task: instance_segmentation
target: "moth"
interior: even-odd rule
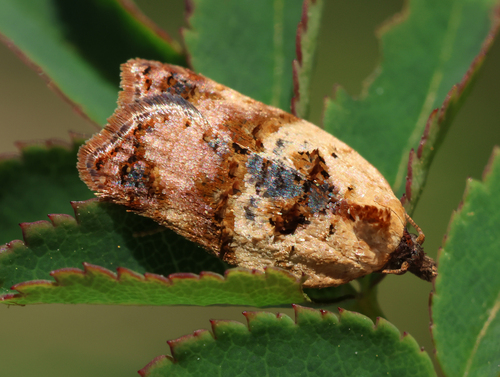
[[[122,65],[121,84],[117,108],[105,128],[80,148],[77,167],[81,178],[100,198],[124,205],[137,214],[148,217],[193,241],[230,264],[260,270],[270,266],[280,267],[299,277],[306,276],[304,287],[322,287],[337,286],[376,271],[400,274],[409,270],[429,281],[436,275],[434,262],[421,250],[422,236],[410,235],[406,229],[408,216],[383,176],[354,150],[322,129],[277,108],[265,105],[183,67],[135,58]]]

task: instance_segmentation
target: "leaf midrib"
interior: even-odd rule
[[[495,300],[495,303],[491,309],[490,314],[485,322],[478,335],[476,341],[468,359],[467,360],[465,369],[463,375],[464,377],[468,376],[474,360],[476,354],[481,342],[484,338],[490,325],[497,316],[500,309],[500,291]]]
[[[276,107],[280,107],[280,101],[282,86],[284,55],[284,42],[283,38],[284,18],[284,0],[275,0],[273,5],[274,15],[274,27],[273,32],[274,56],[273,81],[271,105]]]

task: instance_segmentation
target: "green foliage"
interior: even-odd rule
[[[184,32],[185,41],[190,53],[190,61],[195,70],[246,95],[265,103],[289,111],[293,87],[292,62],[295,58],[295,38],[302,8],[302,0],[249,0],[234,2],[225,2],[210,0],[193,0],[194,11],[189,20],[189,29]]]
[[[319,311],[296,306],[296,324],[289,316],[262,312],[245,312],[248,322],[248,327],[240,323],[232,321],[211,321],[213,334],[205,330],[200,330],[191,335],[169,342],[173,357],[160,357],[139,372],[143,377],[218,375],[246,376],[331,376],[334,371],[343,376],[435,376],[431,361],[427,354],[421,351],[413,338],[406,334],[402,337],[398,330],[385,320],[380,319],[375,327],[371,320],[360,314],[341,310],[339,318],[328,311]]]
[[[383,59],[381,65],[374,74],[360,99],[353,99],[342,89],[337,90],[334,99],[328,102],[325,114],[324,128],[350,145],[381,171],[397,193],[402,194],[404,190],[404,181],[410,148],[417,148],[428,118],[433,109],[440,107],[453,85],[461,81],[476,56],[480,53],[483,42],[491,31],[492,8],[496,0],[483,0],[471,2],[467,0],[447,0],[441,1],[423,0],[409,2],[405,12],[380,30]]]
[[[438,148],[441,144],[451,124],[475,78],[494,40],[492,36],[497,32],[500,25],[500,18],[498,14],[495,14],[491,23],[491,29],[490,33],[482,45],[480,52],[474,59],[466,73],[462,78],[460,82],[453,86],[446,96],[442,105],[431,112],[426,124],[418,146],[415,150],[411,150],[409,157],[406,188],[405,192],[406,198],[405,208],[408,213],[412,213],[421,195],[425,185],[430,166]]]
[[[498,225],[500,221],[500,148],[495,148],[490,163],[485,171],[484,182],[469,180],[462,204],[457,212],[453,215],[445,244],[439,255],[439,275],[435,283],[435,292],[432,299],[432,316],[433,322],[432,331],[436,346],[437,356],[444,372],[449,376],[498,376],[500,361],[499,345],[500,333],[500,262],[498,255],[500,248],[500,239],[498,235]]]
[[[96,0],[78,1],[52,0],[5,0],[0,2],[0,31],[7,43],[13,43],[19,54],[38,70],[44,73],[53,89],[59,91],[86,116],[101,126],[112,113],[116,105],[119,77],[119,66],[129,59],[139,57],[159,60],[183,65],[184,59],[180,54],[177,45],[165,39],[139,20],[133,9],[124,9],[118,0]]]

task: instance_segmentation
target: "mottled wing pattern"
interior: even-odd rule
[[[119,96],[119,106],[103,131],[91,139],[80,149],[78,169],[83,180],[102,197],[127,206],[135,212],[149,217],[200,244],[232,264],[261,270],[267,266],[277,266],[288,269],[299,277],[304,274],[310,277],[304,285],[317,287],[337,285],[382,268],[400,242],[405,224],[404,210],[379,172],[348,146],[317,127],[279,109],[265,105],[182,67],[137,59],[122,65],[122,91]]]
[[[229,169],[226,159],[230,152],[226,145],[231,141],[224,132],[218,132],[217,127],[212,127],[194,106],[179,96],[168,93],[163,93],[122,105],[109,120],[105,129],[87,142],[80,150],[78,167],[82,180],[102,197],[127,206],[138,213],[156,219],[163,219],[162,223],[183,235],[206,246],[219,243],[220,237],[220,228],[215,220],[217,210],[209,204],[217,200],[226,185],[224,173]],[[216,151],[206,141],[207,137],[219,139],[219,147]]]

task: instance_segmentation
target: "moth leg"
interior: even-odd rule
[[[408,221],[414,228],[418,233],[418,238],[414,241],[420,245],[421,245],[424,243],[425,239],[425,235],[421,229],[407,213],[405,213],[406,217]]]
[[[401,266],[399,269],[386,269],[381,271],[381,273],[385,274],[389,274],[402,275],[406,273],[407,272],[410,265],[409,264],[406,260]]]

